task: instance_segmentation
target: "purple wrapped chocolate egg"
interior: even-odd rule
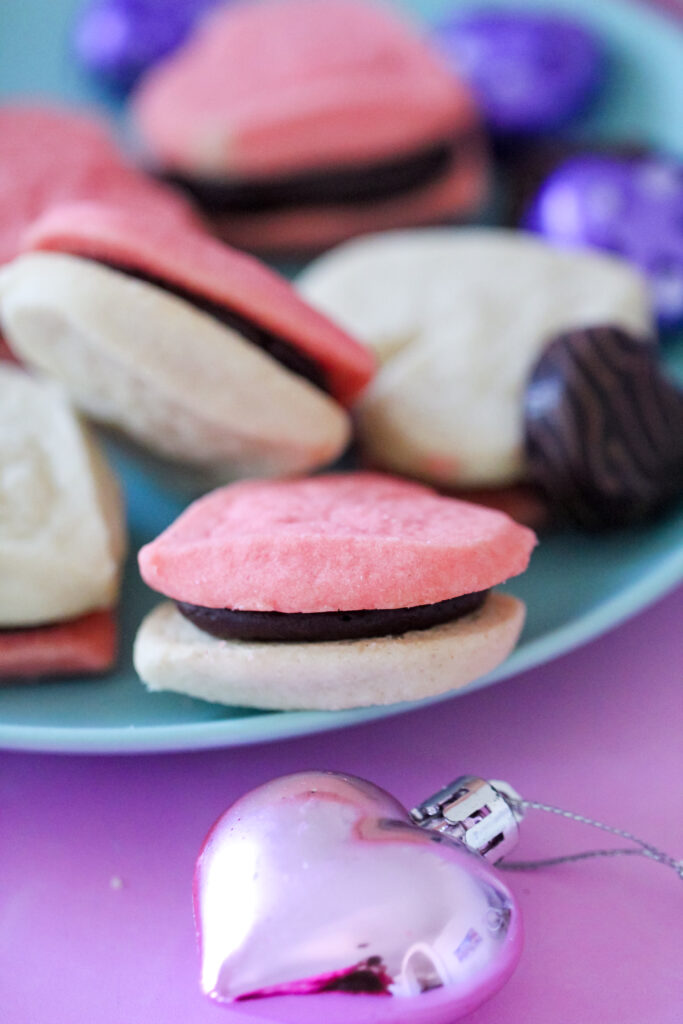
[[[664,376],[659,365],[657,346],[646,339],[641,340],[616,327],[598,326],[588,329],[570,331],[555,338],[544,351],[532,373],[525,392],[524,412],[526,461],[530,479],[542,491],[557,519],[586,530],[602,530],[634,524],[648,519],[683,493],[683,392]]]
[[[683,165],[661,158],[622,159],[595,155],[568,160],[553,172],[540,189],[524,219],[524,226],[557,244],[591,246],[613,252],[638,266],[651,282],[655,310],[662,327],[683,323]]]
[[[484,10],[465,15],[457,15],[441,23],[435,30],[435,40],[451,64],[470,84],[492,131],[501,135],[535,133],[555,129],[567,123],[586,108],[596,93],[603,79],[605,59],[601,45],[589,31],[575,22],[557,15],[526,11]]]
[[[106,80],[117,88],[128,89],[145,70],[181,45],[203,13],[216,4],[219,0],[92,0],[79,15],[74,31],[74,46],[79,59],[85,68]]]

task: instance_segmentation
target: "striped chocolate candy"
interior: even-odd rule
[[[525,393],[525,445],[530,477],[545,493],[557,517],[586,529],[599,530],[631,524],[649,517],[683,491],[683,392],[661,374],[655,346],[610,325],[572,331],[557,336],[543,352],[533,371]]]

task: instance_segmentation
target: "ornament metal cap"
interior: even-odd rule
[[[523,816],[520,795],[507,783],[496,780],[488,781],[477,776],[465,775],[459,777],[409,812],[415,823],[427,829],[443,833],[463,843],[469,849],[496,863],[507,855],[517,844],[519,832],[518,826]]]

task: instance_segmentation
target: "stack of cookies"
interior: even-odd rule
[[[139,625],[134,664],[146,686],[234,706],[333,709],[420,699],[464,686],[495,668],[514,648],[525,620],[522,602],[492,589],[526,570],[538,531],[558,526],[596,530],[636,523],[657,515],[683,491],[683,396],[659,368],[657,329],[683,319],[683,184],[669,166],[651,155],[630,159],[616,189],[615,154],[572,168],[555,166],[519,228],[462,227],[484,211],[496,175],[510,179],[539,142],[588,110],[608,72],[601,44],[579,25],[542,15],[459,16],[427,30],[368,0],[258,0],[214,6],[210,0],[178,5],[177,19],[163,26],[144,3],[121,12],[145,25],[111,47],[96,26],[106,23],[99,0],[77,25],[78,51],[89,66],[126,87],[138,158],[134,166],[95,117],[28,105],[0,108],[0,331],[0,678],[10,682],[105,673],[116,660],[115,614],[126,545],[121,493],[95,430],[115,452],[122,443],[151,479],[190,480],[195,502],[139,551],[139,573],[165,600]],[[666,210],[681,212],[645,253],[612,207],[626,195],[641,233]],[[317,254],[292,283],[244,250],[293,258]]]

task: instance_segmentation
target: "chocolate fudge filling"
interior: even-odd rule
[[[103,265],[128,276],[159,288],[182,299],[213,318],[225,326],[235,331],[242,337],[259,347],[288,370],[307,380],[325,393],[330,393],[325,370],[313,359],[290,343],[226,307],[150,274],[131,267],[102,260],[95,260]]]
[[[164,179],[188,191],[208,214],[248,214],[283,210],[287,208],[370,203],[400,196],[427,185],[445,175],[459,156],[479,139],[479,133],[469,132],[457,140],[438,142],[411,154],[353,167],[313,169],[277,178],[221,180],[194,178],[183,175],[169,175]]]
[[[176,602],[179,612],[201,630],[219,639],[248,641],[309,642],[351,640],[401,634],[416,630],[425,630],[463,617],[481,608],[489,591],[464,595],[432,604],[402,608],[303,613],[258,612],[252,611],[208,608],[184,602]]]

